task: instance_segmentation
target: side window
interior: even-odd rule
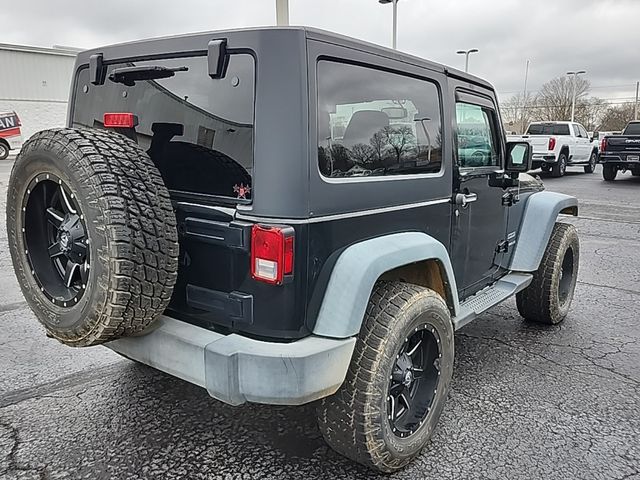
[[[500,166],[498,139],[495,128],[494,113],[491,109],[477,105],[457,101],[456,106],[457,138],[457,149],[458,165],[463,168],[475,167]]]
[[[572,126],[573,128],[574,133],[576,137],[580,137],[582,136],[579,128],[578,125],[573,124]]]
[[[318,155],[319,169],[323,176],[332,178],[349,177],[403,175],[440,172],[442,165],[440,95],[435,83],[366,67],[329,61],[319,61],[317,70],[318,96]]]
[[[587,132],[584,127],[580,125],[579,127],[580,133],[581,131],[581,136],[584,138],[589,138],[589,136]]]

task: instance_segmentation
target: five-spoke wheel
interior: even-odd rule
[[[33,178],[26,191],[23,201],[23,217],[22,234],[24,239],[25,251],[34,279],[46,297],[54,304],[60,307],[70,307],[77,303],[85,291],[90,269],[89,239],[83,214],[75,196],[61,178],[51,173],[43,173]]]
[[[413,434],[416,429],[420,427],[430,408],[437,390],[440,371],[441,354],[439,346],[440,341],[434,329],[424,325],[416,329],[405,341],[397,355],[390,380],[388,398],[388,418],[393,432],[398,436],[403,437]]]

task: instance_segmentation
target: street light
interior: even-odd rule
[[[460,54],[466,55],[465,56],[465,72],[468,72],[469,55],[472,53],[476,53],[480,51],[479,50],[474,48],[475,49],[465,50],[460,50],[455,53]]]
[[[399,0],[379,0],[379,4],[386,4],[393,3],[393,25],[392,48],[396,50],[397,44],[397,4]]]
[[[288,0],[276,0],[276,18],[277,26],[289,26],[289,4]]]
[[[579,70],[581,71],[573,71],[567,72],[567,75],[573,75],[573,86],[572,103],[571,118],[571,122],[574,122],[575,111],[576,93],[576,87],[577,79],[578,75],[582,74],[586,74],[587,72],[583,70]]]

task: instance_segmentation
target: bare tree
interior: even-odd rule
[[[382,131],[378,131],[371,137],[370,142],[373,152],[373,162],[381,162],[383,158],[383,152],[386,145],[385,137]]]
[[[362,165],[369,163],[373,160],[374,154],[374,150],[371,146],[361,143],[353,146],[350,150],[351,155],[351,159],[357,164]]]
[[[571,112],[573,95],[573,88],[574,77],[562,76],[553,79],[542,85],[541,89],[536,97],[536,116],[540,120],[546,121],[563,120],[569,120],[571,116]],[[575,79],[576,85],[576,111],[584,104],[584,97],[586,97],[590,89],[590,82],[583,78],[578,77]]]
[[[386,142],[389,146],[391,146],[395,153],[397,163],[401,162],[402,155],[408,145],[410,145],[415,137],[411,128],[406,126],[395,128],[389,126],[383,129],[383,135]]]
[[[576,121],[580,122],[588,131],[595,131],[597,130],[603,116],[608,109],[608,105],[603,99],[596,97],[589,97],[576,106]]]
[[[603,131],[614,131],[623,130],[629,121],[634,119],[634,102],[629,102],[616,106],[610,106],[602,116],[598,130]]]
[[[530,122],[536,120],[535,115],[536,109],[534,96],[530,93],[525,96],[522,92],[514,95],[501,104],[501,114],[504,122],[510,127],[509,130],[518,131],[523,133]]]

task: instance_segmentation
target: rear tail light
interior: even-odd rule
[[[136,116],[132,113],[105,113],[103,119],[104,127],[109,128],[133,128],[138,125],[138,120]]]
[[[548,146],[548,150],[550,151],[554,150],[554,149],[556,145],[556,141],[555,137],[550,137],[549,139]]]
[[[603,138],[602,139],[600,145],[600,150],[601,152],[605,152],[607,147],[607,138],[605,137]]]
[[[294,254],[294,231],[292,227],[257,225],[253,225],[251,235],[251,273],[253,278],[271,284],[282,284],[285,277],[293,274]]]

